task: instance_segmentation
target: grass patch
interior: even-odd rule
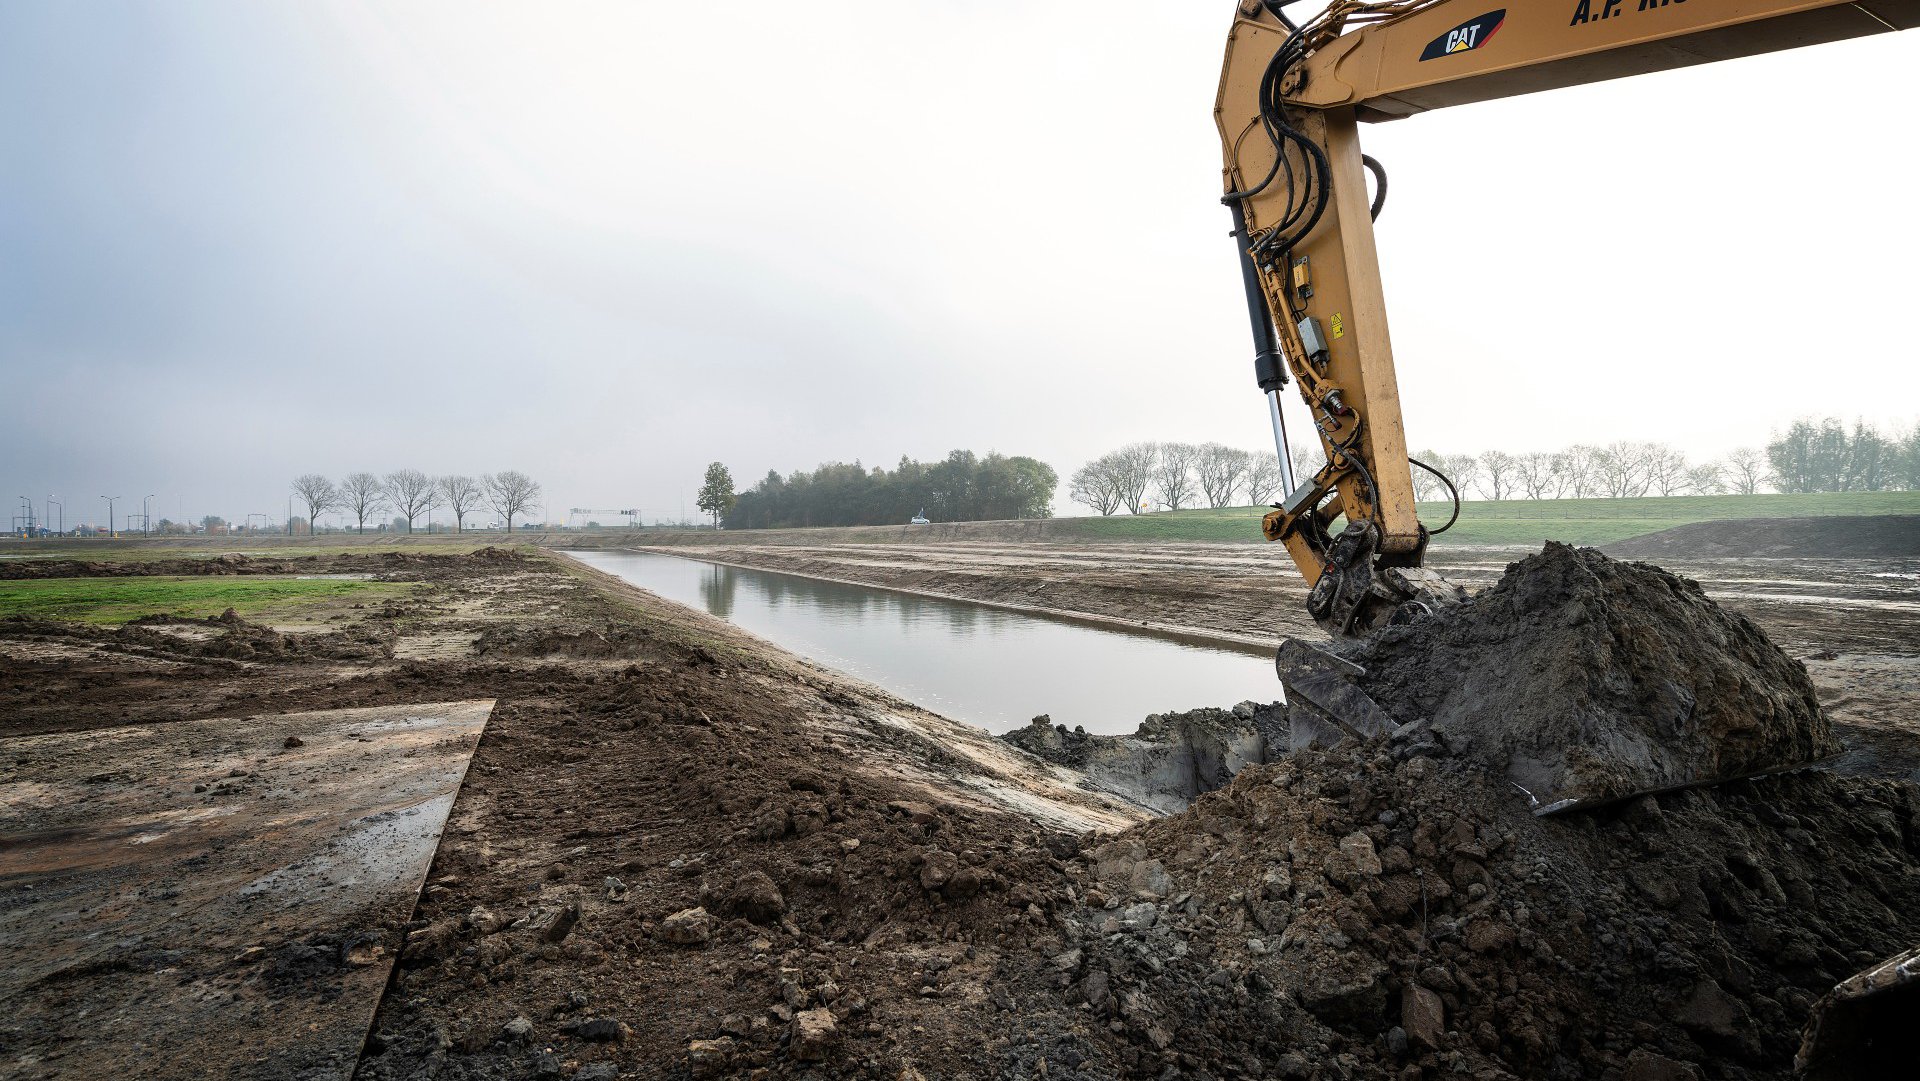
[[[156,577],[0,581],[0,617],[20,616],[114,625],[148,614],[166,614],[186,618],[217,616],[230,607],[246,619],[264,622],[312,614],[316,609],[358,603],[375,603],[411,593],[419,584],[352,580],[279,577]]]
[[[1602,545],[1698,521],[1750,518],[1920,514],[1920,492],[1782,494],[1778,495],[1657,497],[1618,499],[1464,501],[1459,522],[1433,542],[1439,544],[1536,546],[1549,539],[1583,545]],[[1050,531],[1056,536],[1118,541],[1163,542],[1260,542],[1259,520],[1267,509],[1247,507],[1055,520]],[[1446,520],[1451,504],[1425,502],[1418,507],[1421,520],[1435,525]]]

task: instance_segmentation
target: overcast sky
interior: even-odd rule
[[[1090,456],[1140,437],[1266,446],[1210,113],[1232,1],[675,3],[194,3],[5,3],[0,20],[0,497],[61,495],[69,524],[104,513],[98,495],[159,496],[154,516],[280,514],[297,472],[526,470],[545,483],[550,520],[577,506],[688,513],[705,463],[722,459],[741,483],[835,459],[887,465],[960,447],[1035,455],[1066,474]],[[1362,131],[1393,181],[1379,239],[1410,442],[1446,452],[1654,438],[1712,457],[1809,413],[1908,425],[1920,416],[1915,327],[1920,142],[1902,112],[1920,56],[1920,33],[1880,37],[1453,110]]]

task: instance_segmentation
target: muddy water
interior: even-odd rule
[[[1104,734],[1131,733],[1147,713],[1280,699],[1270,655],[1256,648],[1239,651],[1043,618],[1012,611],[765,571],[740,569],[652,553],[577,550],[572,557],[672,601],[707,611],[801,656],[866,680],[936,713],[1000,733],[1025,724],[1037,714],[1050,714],[1054,722]]]

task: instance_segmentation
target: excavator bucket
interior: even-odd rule
[[[1294,749],[1415,729],[1408,737],[1432,742],[1505,776],[1538,815],[1593,806],[1640,795],[1804,767],[1839,750],[1804,667],[1774,646],[1751,621],[1722,609],[1692,583],[1647,564],[1616,561],[1597,551],[1549,543],[1542,552],[1510,566],[1501,581],[1476,597],[1326,648],[1294,639],[1282,644],[1275,663],[1287,697]]]
[[[1914,1067],[1911,1031],[1914,1020],[1920,1017],[1920,946],[1889,958],[1839,983],[1814,1006],[1795,1060],[1796,1075],[1809,1081],[1850,1081],[1862,1078],[1910,1076]]]

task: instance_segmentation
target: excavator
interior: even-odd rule
[[[1443,0],[1238,0],[1214,109],[1224,157],[1223,180],[1254,344],[1254,373],[1266,402],[1281,465],[1283,495],[1261,522],[1266,539],[1283,543],[1309,586],[1307,610],[1335,640],[1356,639],[1465,600],[1463,591],[1423,565],[1432,531],[1416,515],[1413,469],[1432,471],[1460,505],[1450,479],[1408,455],[1374,232],[1387,192],[1385,169],[1361,150],[1360,125],[1406,119],[1432,110],[1918,27],[1920,0],[1619,0]],[[1346,677],[1355,671],[1346,658],[1295,640],[1283,644],[1276,661],[1296,725],[1321,726],[1333,736],[1382,734],[1387,722],[1378,707]],[[1919,950],[1844,983],[1816,1016],[1810,1032],[1856,1031],[1867,1013],[1898,1015],[1920,1009]],[[1325,452],[1325,465],[1310,477],[1294,477],[1280,395],[1293,382]],[[1810,1037],[1802,1066],[1808,1076],[1847,1076],[1846,1054],[1860,1043]],[[1318,11],[1297,21],[1288,11],[1305,7]],[[1641,789],[1673,787],[1670,775]]]

